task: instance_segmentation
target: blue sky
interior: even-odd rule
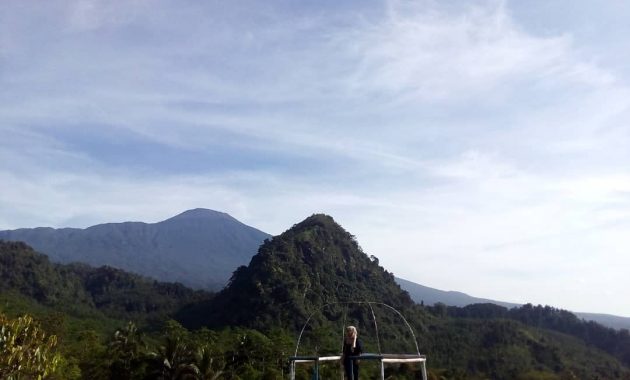
[[[278,234],[313,213],[327,212],[357,237],[364,250],[397,275],[428,286],[506,301],[548,304],[577,311],[601,312],[629,316],[630,214],[630,37],[628,2],[542,1],[353,1],[271,1],[85,1],[5,1],[0,11],[0,228],[88,226],[96,223],[135,220],[157,222],[189,208],[202,207],[223,211],[266,232]]]

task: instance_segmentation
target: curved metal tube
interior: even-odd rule
[[[378,332],[378,328],[376,318],[374,312],[374,311],[370,302],[368,302],[368,305],[370,309],[373,319],[375,330],[377,342],[377,345],[379,354],[382,354],[381,346],[380,344],[380,340]]]
[[[381,305],[386,307],[392,310],[402,319],[412,335],[417,354],[420,355],[419,348],[415,334],[411,326],[401,313],[393,307],[387,304],[379,302],[361,301],[353,301],[349,302],[334,302],[325,304],[318,310],[312,312],[307,319],[299,334],[297,342],[294,356],[297,356],[302,335],[306,327],[315,313],[320,312],[325,308],[329,306],[338,304],[342,305],[359,304],[368,304],[371,310],[376,330],[376,336],[379,352],[379,354],[381,350],[380,345],[380,340],[378,336],[378,330],[375,316],[373,311],[372,304]],[[345,314],[344,315],[344,326],[345,324]]]

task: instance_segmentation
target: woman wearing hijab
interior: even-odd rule
[[[344,341],[342,357],[342,361],[344,368],[345,375],[347,380],[359,380],[359,368],[357,359],[352,359],[349,357],[361,355],[362,349],[360,341],[357,337],[357,329],[353,326],[348,326],[346,329],[346,334]]]

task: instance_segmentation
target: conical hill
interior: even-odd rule
[[[327,215],[316,214],[297,224],[282,234],[264,242],[247,267],[243,266],[235,271],[229,284],[214,300],[205,314],[207,318],[202,324],[213,326],[240,325],[264,330],[274,327],[299,329],[311,313],[321,309],[324,304],[352,301],[365,301],[385,303],[402,310],[409,309],[414,304],[407,292],[403,291],[395,281],[394,276],[380,266],[376,258],[367,256],[358,245],[354,237]],[[340,308],[331,305],[329,313],[339,313]],[[354,318],[361,319],[361,315]]]

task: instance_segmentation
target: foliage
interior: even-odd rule
[[[35,252],[32,248],[21,242],[7,242],[0,240],[0,293],[15,292],[32,299],[43,305],[47,305],[71,314],[83,316],[103,315],[119,319],[132,319],[163,320],[180,308],[190,303],[212,298],[212,294],[202,291],[195,291],[175,283],[162,283],[117,269],[109,267],[92,268],[82,264],[60,265],[50,263],[45,255]]]
[[[238,325],[265,330],[271,327],[288,327],[298,331],[313,312],[318,313],[324,305],[340,302],[355,301],[385,302],[403,311],[413,308],[413,302],[407,293],[401,290],[393,275],[385,270],[363,252],[354,238],[330,217],[325,215],[314,215],[271,240],[265,241],[248,267],[241,267],[236,270],[229,284],[203,312],[204,318],[195,320],[184,317],[180,318],[187,326],[199,326],[203,325],[217,327],[231,325]],[[344,307],[340,305],[330,307],[319,314],[313,316],[312,323],[317,326],[334,317],[342,315]],[[364,316],[358,316],[365,325],[369,324]]]
[[[521,307],[509,309],[492,304],[474,304],[462,308],[454,307],[448,307],[448,315],[457,318],[490,319],[511,319],[533,327],[555,331],[575,337],[582,341],[586,344],[597,348],[613,356],[626,366],[630,366],[630,333],[626,329],[618,330],[608,328],[592,321],[585,321],[580,319],[574,314],[568,311],[547,306],[527,304]]]
[[[4,314],[0,314],[0,379],[16,380],[23,378],[43,379],[53,373],[59,364],[61,357],[56,351],[57,341],[56,336],[47,334],[31,316],[23,316],[16,319],[9,319]]]
[[[61,379],[279,379],[287,376],[289,356],[294,354],[296,338],[305,325],[299,354],[338,354],[344,324],[358,325],[365,350],[370,352],[413,353],[417,342],[422,353],[428,354],[429,379],[629,379],[630,337],[627,330],[615,331],[591,322],[585,322],[565,311],[547,307],[527,305],[511,310],[495,305],[480,304],[459,308],[438,304],[432,307],[416,305],[394,280],[393,275],[379,266],[378,259],[365,254],[351,235],[326,215],[314,215],[279,236],[265,242],[249,265],[236,270],[228,287],[214,298],[173,284],[160,284],[110,268],[93,269],[83,266],[54,266],[25,246],[14,243],[0,243],[0,270],[6,277],[0,278],[0,305],[6,312],[31,311],[47,333],[58,336],[60,354],[59,369],[51,377]],[[393,365],[385,369],[389,379],[418,379],[418,366]],[[320,369],[321,378],[336,378],[339,374],[338,364],[325,364]],[[415,333],[415,341],[399,316],[379,303],[391,304],[404,315]],[[297,379],[312,379],[312,369],[305,365],[298,368]],[[366,374],[377,371],[375,364],[366,362],[361,365]],[[375,304],[348,304],[347,301],[371,301]]]
[[[140,374],[143,373],[145,365],[145,358],[147,346],[142,335],[138,330],[134,323],[129,322],[125,328],[119,329],[115,332],[108,345],[107,355],[111,362],[110,367],[113,378],[120,379],[130,379],[141,378]]]

